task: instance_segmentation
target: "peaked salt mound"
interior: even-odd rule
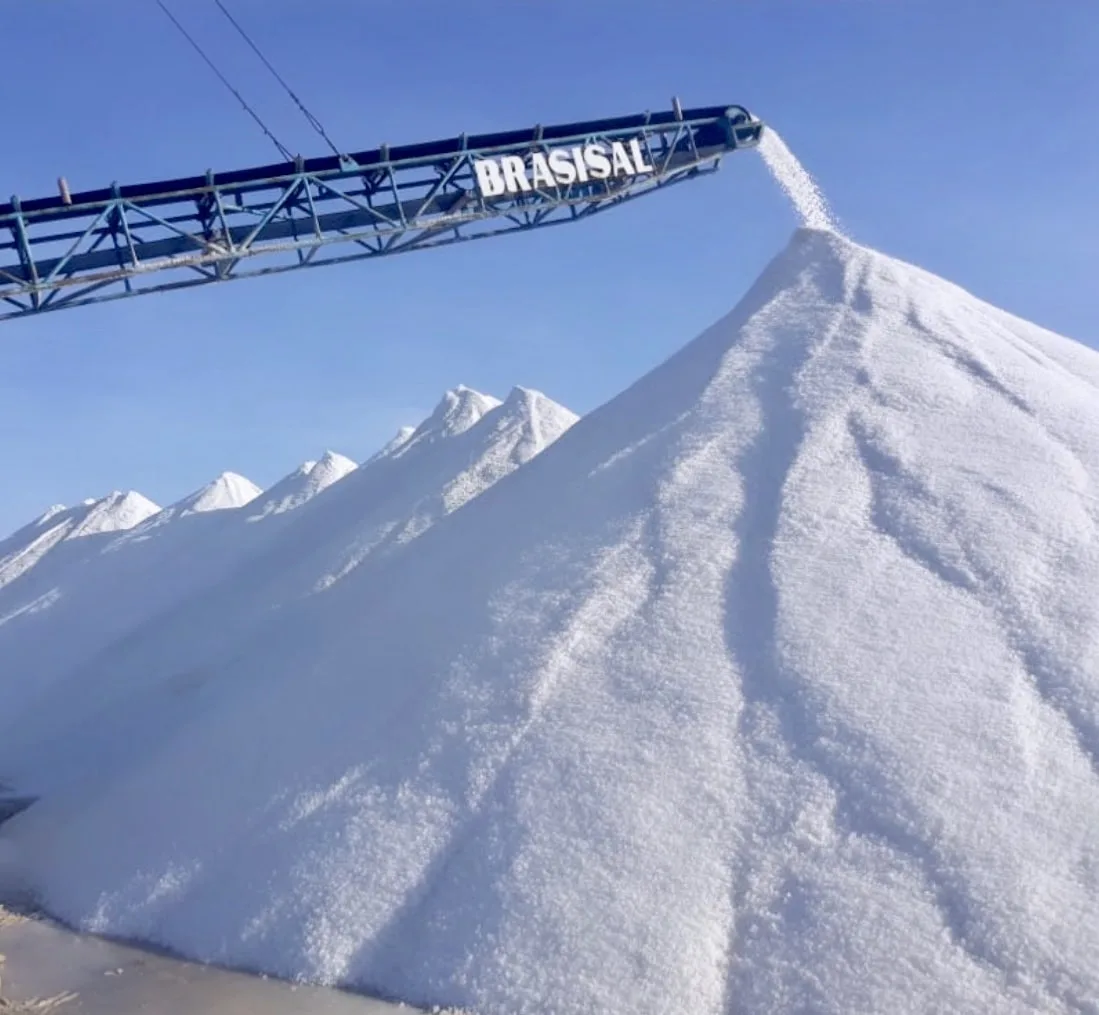
[[[49,508],[30,525],[41,528],[47,522],[68,510],[65,505],[59,504],[55,504]]]
[[[357,572],[211,660],[195,678],[111,711],[119,744],[136,735],[126,767],[87,767],[77,791],[44,799],[3,828],[46,908],[93,931],[149,938],[196,957],[495,1013],[1031,1012],[1085,1010],[1099,994],[1099,890],[1093,841],[1099,822],[1099,416],[1099,355],[993,308],[934,276],[831,235],[800,231],[731,314],[619,397],[575,424],[550,447],[374,568]]]
[[[447,394],[433,414],[393,453],[374,460],[373,472],[364,475],[364,488],[348,492],[345,510],[353,506],[358,517],[330,527],[339,534],[340,551],[327,559],[340,561],[321,580],[322,587],[345,576],[367,558],[418,537],[439,520],[476,497],[559,438],[579,417],[539,392],[516,388],[505,402],[461,387]]]
[[[46,692],[54,680],[145,621],[223,575],[241,554],[240,540],[233,540],[223,522],[235,521],[229,509],[248,503],[261,491],[236,473],[223,473],[217,480],[163,510],[139,494],[114,492],[101,500],[81,505],[66,519],[60,536],[52,530],[36,542],[33,571],[21,559],[22,581],[6,581],[0,569],[0,714],[13,721],[18,706]],[[39,552],[49,542],[49,554]]]
[[[0,589],[31,570],[52,550],[64,542],[92,534],[123,531],[135,526],[160,510],[158,506],[139,493],[132,491],[124,493],[116,491],[99,500],[91,497],[72,509],[56,504],[34,521],[0,543]],[[0,601],[0,615],[5,611]]]
[[[83,505],[42,517],[12,534],[0,544],[0,589],[11,583],[31,569],[51,550],[65,538],[76,522],[88,510]]]
[[[160,511],[159,506],[139,493],[132,491],[125,492],[115,491],[102,499],[94,502],[84,517],[73,526],[66,538],[71,539],[94,534],[124,531],[133,527]]]
[[[31,567],[58,542],[64,539],[75,523],[87,510],[82,506],[68,508],[56,504],[34,520],[0,541],[0,588]]]
[[[252,522],[275,515],[281,515],[303,505],[319,493],[356,469],[357,465],[352,459],[327,450],[319,461],[308,461],[267,491],[262,498],[256,498],[249,510],[248,521]]]
[[[357,468],[357,463],[348,457],[329,450],[324,453],[311,472],[310,477],[317,486],[318,490],[323,489],[347,475]]]
[[[257,498],[264,491],[248,479],[234,472],[226,471],[210,482],[160,511],[135,527],[127,539],[132,541],[145,539],[151,531],[185,517],[213,512],[228,511],[245,506]]]
[[[416,430],[414,426],[401,426],[395,436],[368,460],[367,464],[380,459],[390,457],[409,440]]]
[[[241,507],[249,503],[262,493],[262,489],[241,475],[227,471],[219,475],[215,480],[173,505],[174,513],[180,516],[201,512],[231,509]]]
[[[412,448],[425,443],[430,443],[458,435],[469,429],[488,412],[501,404],[498,399],[478,392],[462,384],[446,393],[431,415],[425,420],[403,441],[398,444],[391,442],[388,451],[388,457],[398,457],[409,452]]]
[[[556,440],[578,420],[578,415],[538,391],[515,386],[504,401],[485,414],[477,427],[478,440],[473,442],[465,468],[441,489],[441,511],[433,512],[433,518],[451,512],[486,490],[504,476],[531,459]]]

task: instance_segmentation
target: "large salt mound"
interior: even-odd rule
[[[800,231],[731,315],[518,470],[396,552],[295,606],[188,686],[165,688],[161,734],[110,776],[92,771],[71,792],[46,798],[4,827],[47,908],[94,931],[151,938],[196,957],[494,1013],[961,1012],[1088,1011],[1099,995],[1099,561],[1099,355],[997,310],[929,274],[825,233]],[[129,718],[136,730],[154,706],[149,700]]]

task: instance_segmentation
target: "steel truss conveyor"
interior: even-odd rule
[[[0,320],[137,295],[409,251],[581,219],[639,196],[716,170],[724,154],[758,144],[764,126],[739,106],[721,106],[682,110],[677,101],[671,111],[468,137],[269,165],[238,171],[75,193],[60,179],[58,196],[0,205]],[[587,149],[617,154],[606,175],[583,161]],[[478,162],[493,162],[495,183],[505,180],[506,190],[486,184],[487,168]],[[545,165],[567,169],[574,159],[573,171],[546,177]],[[520,182],[517,158],[536,170]]]

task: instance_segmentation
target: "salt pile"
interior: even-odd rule
[[[319,493],[340,480],[357,468],[356,463],[347,457],[327,450],[320,460],[304,462],[294,473],[287,476],[259,498],[253,499],[247,516],[249,522],[257,522],[275,515],[283,515],[305,504]]]
[[[240,560],[256,550],[271,530],[240,532],[242,508],[255,502],[262,490],[240,474],[226,472],[163,510],[138,493],[114,493],[67,511],[53,512],[22,532],[46,530],[17,560],[18,572],[8,567],[9,580],[0,582],[0,719],[15,723],[23,706],[47,693],[57,679],[152,618],[224,577]],[[318,472],[291,495],[284,482],[274,492],[285,500],[271,516],[299,506],[339,476],[343,463],[324,459]]]
[[[155,680],[111,707],[111,742],[126,764],[84,765],[68,784],[3,827],[28,883],[52,912],[93,931],[152,939],[194,957],[494,1015],[689,1012],[1089,1011],[1099,996],[1099,545],[1094,487],[1099,480],[1099,354],[989,306],[945,281],[825,231],[801,230],[727,317],[625,392],[425,531],[234,638],[233,632],[182,680]],[[333,489],[368,488],[364,467]],[[161,646],[169,656],[188,632],[184,623]],[[20,760],[0,741],[0,766]]]
[[[126,531],[160,511],[158,506],[138,493],[114,491],[102,499],[88,498],[72,509],[56,504],[34,521],[0,542],[0,590],[31,570],[56,548],[65,543],[70,561],[78,558],[81,551],[71,544],[82,536]],[[0,623],[5,615],[0,598]]]
[[[261,488],[246,478],[236,473],[226,471],[197,490],[166,508],[137,528],[132,538],[138,538],[148,530],[191,515],[235,509],[250,503],[263,492]]]
[[[156,504],[136,491],[115,491],[100,500],[91,502],[86,512],[73,525],[66,538],[70,540],[93,535],[127,531],[157,513],[160,509]]]
[[[286,609],[399,549],[547,447],[576,421],[577,416],[539,392],[517,387],[503,401],[461,385],[445,394],[432,414],[416,428],[407,428],[361,468],[333,453],[307,463],[244,506],[184,515],[181,509],[163,513],[168,519],[108,544],[95,564],[73,573],[62,567],[48,568],[33,582],[11,589],[6,601],[24,610],[19,623],[0,627],[0,657],[20,679],[5,682],[0,664],[0,769],[29,791],[47,792],[88,768],[102,771],[115,757],[121,765],[138,735],[118,727],[157,682],[190,686],[203,679],[210,655],[225,651]],[[62,592],[46,608],[26,609],[46,587]],[[156,724],[148,721],[141,735],[155,737]],[[203,498],[198,492],[178,503],[185,506]],[[169,713],[178,712],[179,702],[168,699]]]

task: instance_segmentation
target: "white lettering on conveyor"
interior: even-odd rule
[[[485,197],[497,197],[576,183],[622,176],[634,176],[654,171],[653,166],[647,163],[639,140],[635,139],[626,144],[617,140],[609,144],[592,143],[579,147],[532,153],[527,160],[519,156],[504,156],[497,158],[476,159],[473,164],[480,193]]]

